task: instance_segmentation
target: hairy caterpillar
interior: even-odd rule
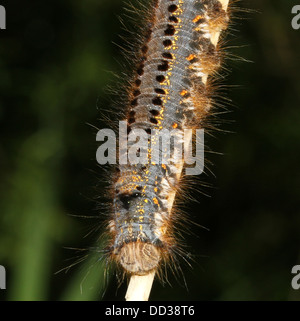
[[[229,20],[227,8],[228,0],[153,0],[148,15],[148,27],[141,46],[137,54],[137,65],[135,75],[128,90],[128,105],[126,109],[127,135],[137,129],[142,129],[150,136],[154,130],[170,129],[204,128],[207,116],[211,114],[211,77],[216,74],[221,64],[222,56],[218,43],[220,33],[227,28]],[[178,190],[184,164],[183,160],[175,164],[164,164],[149,162],[145,164],[119,164],[117,173],[113,178],[113,211],[108,224],[110,239],[109,252],[110,258],[117,262],[130,275],[145,275],[156,272],[162,264],[173,257],[176,240],[174,230],[175,213],[173,207],[175,196]]]

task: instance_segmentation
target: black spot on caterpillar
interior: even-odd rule
[[[127,90],[128,100],[125,116],[122,120],[127,122],[127,134],[136,129],[144,129],[148,135],[155,129],[159,130],[177,128],[187,129],[200,127],[204,128],[207,116],[211,114],[211,91],[210,78],[215,76],[221,65],[222,55],[218,45],[218,35],[228,27],[229,17],[228,12],[219,0],[157,0],[152,2],[147,13],[147,29],[136,53],[136,68]],[[182,163],[169,165],[149,162],[147,165],[135,164],[118,165],[118,170],[112,178],[112,212],[108,223],[109,247],[109,257],[122,267],[126,273],[142,275],[158,270],[162,264],[172,258],[177,247],[174,224],[178,218],[173,207],[175,195],[180,189],[181,171]]]

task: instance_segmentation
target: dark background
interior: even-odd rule
[[[97,145],[95,140],[96,128],[108,127],[99,115],[110,110],[110,95],[105,86],[118,86],[113,73],[121,75],[124,59],[116,43],[122,46],[120,35],[128,35],[117,17],[122,14],[125,24],[130,26],[122,0],[13,1],[1,1],[7,12],[7,30],[0,30],[0,178],[0,263],[7,269],[7,290],[0,290],[1,299],[9,300],[123,300],[126,289],[126,281],[119,286],[113,270],[105,274],[105,263],[96,247],[86,252],[87,247],[94,246],[101,231],[98,227],[105,211],[97,204],[97,197],[103,195],[107,186],[102,178],[104,170],[97,165],[95,158]],[[300,210],[299,206],[300,188],[300,74],[300,30],[293,30],[291,25],[293,1],[271,0],[251,0],[238,3],[239,8],[249,8],[251,12],[237,12],[235,22],[228,37],[228,52],[251,62],[246,62],[241,59],[228,59],[226,67],[231,71],[223,82],[227,87],[224,95],[234,102],[229,114],[221,115],[223,132],[215,132],[206,142],[212,150],[224,155],[207,153],[214,174],[202,175],[201,180],[214,187],[201,189],[211,197],[193,193],[200,204],[187,200],[184,208],[191,219],[210,230],[194,226],[191,235],[186,235],[186,241],[193,256],[192,267],[182,264],[183,275],[176,278],[169,273],[169,283],[154,282],[150,300],[300,300],[300,291],[291,289],[292,266],[300,263]],[[83,261],[66,271],[55,273],[77,261]]]

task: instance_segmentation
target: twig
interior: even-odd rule
[[[125,297],[126,301],[148,301],[151,289],[155,274],[155,271],[152,271],[152,272],[142,276],[138,275],[133,275],[131,276],[126,295]]]

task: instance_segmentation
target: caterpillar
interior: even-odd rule
[[[147,28],[140,47],[137,52],[137,64],[133,78],[127,91],[128,99],[125,118],[121,119],[127,123],[127,135],[142,128],[146,133],[150,142],[161,130],[205,128],[207,118],[212,112],[212,80],[220,68],[223,56],[218,43],[220,33],[229,26],[228,0],[153,0],[148,11]],[[164,263],[173,258],[176,247],[175,224],[178,218],[173,207],[176,194],[180,191],[180,181],[183,175],[184,161],[167,164],[155,163],[150,160],[145,164],[119,164],[117,172],[112,178],[112,212],[108,223],[109,245],[109,257],[127,273],[134,276],[154,275]]]

